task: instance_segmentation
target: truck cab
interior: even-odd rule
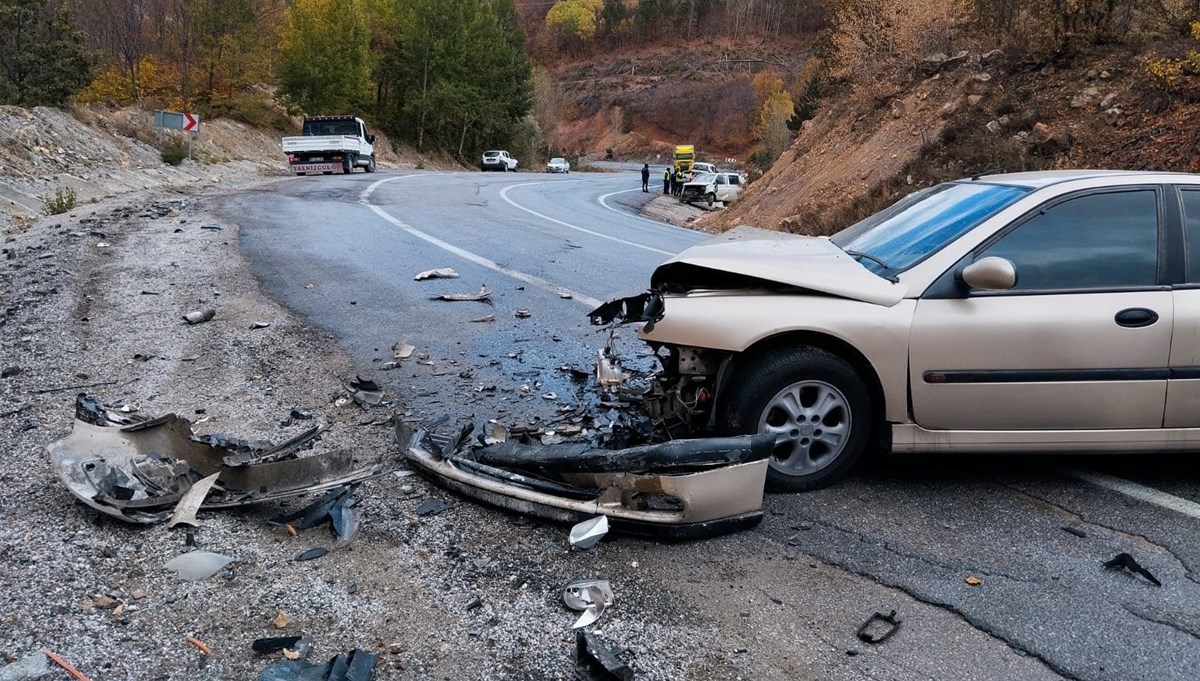
[[[322,116],[304,118],[301,136],[283,137],[282,148],[288,159],[291,171],[300,176],[313,172],[331,174],[338,170],[348,174],[358,167],[363,167],[368,174],[376,170],[374,148],[375,136],[368,133],[365,122],[361,119],[353,116]]]
[[[696,158],[694,145],[675,145],[673,154],[674,166],[675,170],[681,170],[685,173],[690,173]]]

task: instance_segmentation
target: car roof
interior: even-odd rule
[[[1200,175],[1196,174],[1150,171],[1109,170],[1082,169],[1078,170],[1062,170],[1027,172],[976,176],[964,179],[960,182],[976,182],[1007,185],[1038,189],[1064,182],[1087,179],[1125,177],[1151,177],[1172,176],[1191,179],[1200,183]]]

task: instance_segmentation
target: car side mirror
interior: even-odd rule
[[[1017,274],[1014,263],[1004,258],[989,256],[974,262],[962,269],[961,274],[961,279],[970,289],[989,290],[1008,290],[1014,288],[1017,282]]]
[[[376,140],[376,136],[370,134],[366,136],[366,141],[370,144],[374,144]]]

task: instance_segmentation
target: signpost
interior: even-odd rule
[[[192,141],[199,130],[200,124],[200,117],[193,114],[159,110],[155,110],[153,114],[153,125],[158,128],[179,130],[188,133],[188,158],[192,158]]]

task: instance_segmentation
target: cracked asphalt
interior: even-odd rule
[[[576,570],[599,569],[613,581],[619,606],[606,616],[619,632],[622,589],[635,583],[638,596],[656,595],[664,605],[638,604],[639,629],[683,633],[667,637],[679,667],[661,678],[850,679],[1200,679],[1200,516],[1185,512],[1200,502],[1200,479],[1193,456],[1098,457],[908,457],[883,460],[832,488],[805,494],[769,496],[760,528],[715,540],[676,545],[624,539],[603,543],[597,553],[569,560]],[[217,213],[240,226],[240,250],[266,293],[332,339],[364,376],[369,373],[395,394],[411,416],[446,414],[466,418],[534,422],[587,399],[559,366],[589,367],[606,337],[585,321],[589,302],[640,292],[656,264],[709,235],[643,219],[636,208],[656,194],[642,194],[635,172],[543,174],[418,173],[293,178],[220,199]],[[462,530],[493,543],[492,551],[537,567],[539,542],[562,530],[536,523],[537,532],[513,532],[511,517],[482,508]],[[905,620],[900,633],[879,647],[860,644],[853,632],[872,612],[894,610]],[[1101,566],[1122,551],[1132,555],[1162,582],[1161,588],[1134,574]],[[1140,499],[1095,484],[1079,471],[1137,483],[1150,491]],[[381,370],[398,340],[416,345],[418,359],[391,372]],[[482,284],[492,292],[492,303],[430,301],[435,294],[476,292]],[[414,273],[452,266],[462,278],[417,282]],[[627,330],[621,344],[628,355],[646,354]]]

